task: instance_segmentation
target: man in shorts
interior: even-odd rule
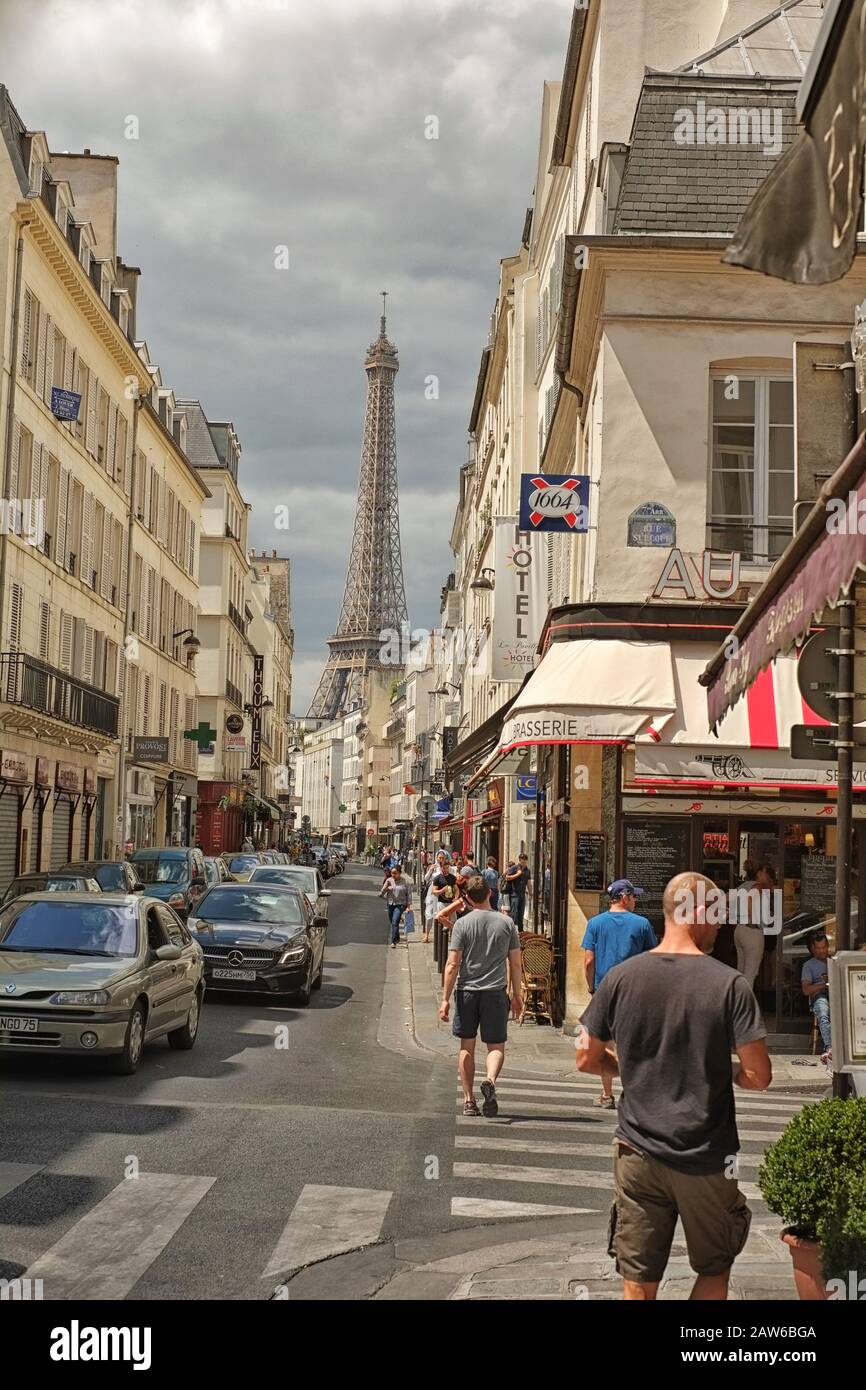
[[[615,1198],[611,1212],[609,1252],[615,1257],[627,1300],[655,1300],[670,1254],[677,1218],[682,1220],[690,1263],[697,1276],[690,1298],[697,1300],[726,1300],[731,1267],[747,1240],[751,1216],[735,1177],[738,1145],[733,1086],[764,1091],[773,1079],[759,1004],[743,975],[709,955],[726,912],[724,895],[709,879],[691,871],[671,879],[664,892],[665,933],[660,945],[618,964],[607,973],[584,1014],[577,1044],[577,1068],[581,1073],[623,1078],[614,1145]],[[733,1049],[740,1059],[735,1075],[730,1058]]]
[[[503,1066],[509,1011],[516,1020],[521,1014],[521,957],[518,933],[514,923],[504,914],[490,910],[490,886],[477,874],[466,883],[465,897],[473,907],[457,920],[451,932],[439,1016],[442,1021],[448,1021],[451,996],[456,987],[452,1032],[460,1041],[458,1072],[463,1092],[463,1115],[479,1116],[474,1092],[476,1038],[480,1027],[481,1039],[487,1046],[486,1078],[481,1084],[484,1117],[494,1117],[498,1112],[495,1082]],[[511,977],[511,996],[509,1005],[508,982],[509,964]]]

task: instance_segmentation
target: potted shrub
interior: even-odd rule
[[[829,1099],[805,1106],[791,1121],[766,1154],[758,1174],[758,1186],[768,1206],[786,1222],[782,1237],[792,1253],[795,1281],[800,1298],[812,1300],[848,1296],[840,1290],[849,1288],[850,1274],[854,1272],[854,1287],[866,1271],[866,1099]],[[828,1292],[827,1281],[843,1281],[833,1284]]]

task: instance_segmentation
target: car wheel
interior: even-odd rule
[[[324,958],[324,954],[323,952],[318,973],[311,987],[314,990],[319,990],[322,986],[323,980]]]
[[[194,1046],[197,1036],[199,1026],[201,1001],[200,991],[196,990],[186,1021],[181,1027],[168,1033],[168,1043],[174,1050],[189,1050]]]
[[[110,1068],[115,1074],[130,1075],[137,1071],[143,1051],[145,1030],[145,1007],[139,1000],[134,1006],[127,1029],[123,1051],[110,1059]]]

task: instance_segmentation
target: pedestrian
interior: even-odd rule
[[[738,912],[738,919],[734,932],[734,941],[737,958],[737,968],[753,989],[761,966],[765,948],[765,926],[770,924],[764,920],[763,905],[763,893],[776,889],[776,871],[770,863],[763,863],[757,869],[753,879],[747,878],[738,890],[739,900],[745,907],[745,913]],[[746,921],[738,920],[743,915],[747,917]],[[753,890],[758,890],[757,894],[753,894]]]
[[[516,862],[512,859],[506,869],[505,877],[509,892],[511,915],[519,931],[522,928],[525,914],[526,896],[531,877],[528,865],[528,859],[526,853],[521,853]]]
[[[255,847],[251,836],[247,833],[242,843],[242,851],[246,852],[250,852],[254,851]]]
[[[437,875],[447,874],[448,858],[446,852],[440,849],[437,853],[434,861],[427,870],[425,878],[426,888],[426,894],[424,908],[424,922],[423,939],[424,943],[429,942],[430,924],[435,917],[438,907],[437,895],[434,891],[433,883]]]
[[[809,1002],[810,1009],[817,1023],[824,1047],[821,1061],[829,1068],[832,1060],[828,964],[830,952],[830,944],[825,931],[818,929],[809,933],[805,938],[810,958],[803,963],[801,974],[801,990]]]
[[[499,911],[499,875],[497,869],[497,862],[495,856],[488,856],[482,876],[490,889],[490,906],[492,911]]]
[[[378,896],[385,898],[390,926],[390,948],[395,949],[399,941],[400,922],[404,912],[411,905],[411,883],[404,878],[400,866],[396,864],[386,880]]]
[[[731,1267],[747,1240],[751,1215],[732,1171],[739,1148],[732,1084],[748,1090],[765,1090],[773,1079],[764,1025],[756,998],[742,975],[710,955],[724,914],[725,894],[705,876],[689,871],[670,880],[663,894],[664,936],[661,944],[609,969],[583,1016],[577,1046],[577,1070],[583,1074],[621,1076],[623,1088],[617,1115],[609,1254],[615,1257],[627,1300],[655,1300],[669,1257],[678,1217],[682,1221],[689,1261],[697,1277],[690,1297],[694,1300],[726,1299]],[[733,1073],[731,1051],[738,1053],[739,1067]]]
[[[593,917],[588,922],[583,941],[585,978],[590,996],[598,989],[609,970],[626,960],[644,951],[652,950],[657,943],[649,920],[635,912],[636,900],[644,891],[634,886],[629,879],[617,879],[606,889],[610,900],[610,909]],[[606,1109],[615,1109],[611,1076],[602,1073],[602,1093],[595,1103]]]
[[[482,1113],[486,1118],[498,1115],[496,1081],[503,1067],[509,1011],[508,974],[510,966],[511,978],[510,1013],[516,1020],[520,1015],[522,1006],[521,991],[522,982],[520,945],[516,928],[505,915],[491,910],[489,885],[477,874],[469,880],[466,891],[472,909],[454,925],[450,939],[439,1017],[443,1022],[448,1022],[451,996],[454,991],[455,1005],[452,1032],[460,1041],[458,1071],[463,1093],[463,1115],[478,1116],[479,1112],[474,1093],[476,1039],[479,1031],[487,1049],[486,1079],[481,1083]]]

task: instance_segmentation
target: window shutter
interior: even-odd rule
[[[50,661],[50,605],[41,599],[40,606],[39,658],[46,663]]]
[[[93,537],[94,515],[94,500],[91,493],[85,493],[82,517],[82,550],[79,576],[88,587],[92,587],[93,573]]]
[[[106,455],[104,462],[106,471],[109,477],[113,479],[116,477],[115,458],[115,451],[117,439],[117,419],[118,409],[114,402],[109,399],[108,408],[108,421]]]
[[[119,563],[115,561],[115,570],[119,576],[117,599],[117,605],[125,614],[127,605],[128,583],[127,550],[127,538],[121,523],[116,521],[115,545]]]
[[[152,676],[146,672],[144,676],[143,690],[142,732],[146,736],[149,732],[151,693]]]
[[[171,754],[171,761],[175,764],[180,762],[178,743],[179,692],[172,687],[170,701],[170,720],[169,731]]]
[[[8,496],[10,500],[17,498],[18,492],[20,449],[21,426],[19,421],[15,420],[13,426],[12,445],[9,469],[9,485]]]
[[[89,624],[82,623],[83,631],[83,650],[82,673],[83,679],[89,683],[93,682],[95,631]]]
[[[20,648],[22,612],[22,587],[17,583],[13,582],[10,586],[9,631],[9,649],[13,652],[18,652]]]
[[[19,363],[20,374],[27,380],[31,381],[31,354],[35,312],[35,301],[31,291],[28,288],[25,292],[22,315],[21,334],[21,347]]]
[[[196,725],[195,714],[195,703],[193,699],[186,698],[184,704],[184,731],[193,729]],[[183,739],[183,763],[189,769],[194,768],[194,758],[197,745],[191,740]]]
[[[38,393],[50,407],[51,399],[51,392],[54,382],[55,328],[51,317],[46,314],[46,323],[43,356],[43,375],[42,388]]]
[[[106,600],[110,600],[113,576],[112,547],[114,524],[114,519],[109,511],[105,510],[103,520],[102,554],[101,561],[101,583],[100,588],[101,596]]]
[[[190,576],[195,577],[195,557],[196,527],[194,522],[190,519],[189,532],[188,571]]]
[[[74,372],[76,364],[74,350],[71,349],[71,345],[67,345],[64,360],[64,374],[63,383],[64,389],[73,390]]]
[[[91,681],[98,689],[104,689],[105,636],[100,630],[94,630],[94,640],[93,667]]]
[[[88,384],[85,447],[90,454],[96,457],[97,445],[98,401],[99,383],[94,373],[90,372]]]
[[[145,580],[146,586],[146,599],[144,636],[149,641],[153,641],[154,622],[155,581],[156,577],[154,569],[143,563],[143,572],[146,576]]]
[[[167,538],[168,490],[164,480],[159,480],[160,485],[159,498],[158,530],[157,537],[160,543],[164,546],[167,544]]]
[[[111,694],[117,694],[117,662],[118,646],[111,639],[105,638],[105,664],[103,690]]]
[[[167,698],[167,687],[164,682],[160,682],[159,689],[159,721],[158,728],[162,734],[166,728]]]
[[[140,555],[133,551],[132,563],[133,569],[131,580],[132,588],[132,598],[133,628],[141,636],[143,629],[143,617],[144,613],[143,602],[144,598],[142,584],[142,560]]]
[[[64,570],[68,569],[67,532],[67,524],[68,502],[70,479],[70,470],[61,468],[58,492],[57,517],[57,522],[54,554],[56,562]]]
[[[171,590],[167,581],[163,579],[161,583],[161,592],[159,638],[160,650],[168,651],[169,627],[171,614],[170,601]]]
[[[38,330],[36,337],[36,355],[35,388],[36,393],[40,398],[44,398],[45,391],[46,343],[48,316],[45,310],[40,310]]]
[[[70,672],[72,663],[73,618],[71,614],[61,612],[60,666],[63,671]]]

